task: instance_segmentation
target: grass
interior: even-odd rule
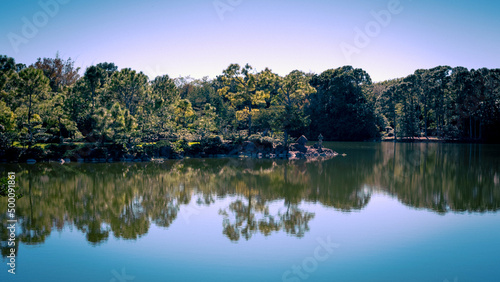
[[[38,147],[42,149],[45,149],[47,146],[52,145],[57,145],[57,143],[39,143],[41,144],[36,144],[32,147]],[[19,148],[27,148],[27,144],[26,146],[23,146],[20,142],[16,141],[14,143],[13,141],[13,146]]]
[[[37,147],[42,149],[45,150],[45,148],[51,145],[61,145],[58,143],[39,143],[32,146],[33,147]],[[19,148],[23,149],[28,147],[27,145],[23,146],[19,141],[14,141],[13,143],[13,147]],[[76,145],[80,145],[87,144],[84,142],[74,142],[70,144]]]

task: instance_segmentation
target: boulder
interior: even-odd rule
[[[245,141],[243,144],[243,147],[245,151],[250,152],[254,152],[256,150],[256,146],[253,142],[249,141]]]
[[[307,139],[303,134],[302,136],[300,136],[296,143],[302,146],[305,146],[308,140]]]

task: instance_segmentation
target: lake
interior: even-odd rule
[[[1,176],[6,176],[9,171],[15,172],[17,183],[24,195],[16,204],[16,256],[15,275],[8,273],[8,261],[7,198],[0,198],[2,226],[2,263],[0,281],[347,281],[500,281],[499,255],[500,251],[500,145],[450,144],[326,143],[326,146],[346,155],[323,161],[298,161],[255,159],[202,159],[168,160],[163,163],[61,164],[56,163],[0,165]]]

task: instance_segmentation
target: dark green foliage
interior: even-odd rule
[[[201,146],[201,150],[207,154],[223,154],[227,153],[227,151],[220,137],[218,136],[212,136],[214,137],[209,137],[205,139],[203,139],[200,143]]]
[[[447,66],[440,66],[429,70],[417,70],[414,74],[393,82],[382,91],[377,98],[380,102],[380,108],[389,121],[397,137],[411,138],[432,136],[446,139],[455,140],[496,142],[500,140],[498,130],[500,123],[500,77],[498,69],[489,69],[469,70],[463,67],[451,68]]]
[[[248,141],[249,141],[253,142],[256,146],[265,150],[268,150],[273,149],[273,148],[276,143],[277,145],[279,141],[272,138],[268,136],[263,136],[259,134],[254,134],[250,136],[249,135]]]
[[[16,147],[11,147],[4,149],[0,149],[0,160],[5,161],[17,161],[21,155],[23,149]]]
[[[281,141],[286,147],[289,137],[295,138],[304,134],[311,140],[316,140],[321,133],[325,140],[371,140],[381,137],[394,136],[398,139],[412,140],[416,138],[437,137],[442,139],[481,142],[499,142],[500,136],[500,69],[485,69],[471,70],[461,67],[440,66],[430,69],[421,69],[406,77],[372,84],[370,77],[364,70],[347,66],[328,70],[320,74],[307,74],[296,70],[282,77],[267,68],[259,72],[248,65],[231,64],[215,80],[184,77],[173,79],[166,75],[151,79],[142,73],[127,68],[119,70],[114,63],[101,63],[88,67],[82,77],[78,77],[78,70],[71,59],[41,58],[28,68],[9,57],[0,54],[0,160],[23,161],[28,158],[45,159],[98,157],[120,159],[125,156],[180,157],[184,155],[226,154],[231,144],[238,146],[249,140],[266,149]],[[42,143],[61,144],[45,146],[43,150],[38,147]],[[75,142],[86,142],[81,145],[66,145]]]
[[[29,159],[34,159],[38,161],[43,159],[45,158],[45,154],[43,149],[39,147],[32,147],[22,151],[19,157],[20,162],[24,162],[28,160]]]
[[[311,120],[311,124],[309,134],[310,138],[314,139],[321,134],[325,137],[325,140],[365,140],[376,136],[375,118],[373,105],[369,104],[364,94],[363,89],[371,85],[371,80],[368,74],[360,69],[355,69],[350,66],[325,71],[320,75],[315,75],[311,80],[311,85],[316,88],[317,92],[311,95],[311,104],[308,110]]]

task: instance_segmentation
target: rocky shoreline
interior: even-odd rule
[[[176,151],[171,144],[160,144],[140,146],[140,150],[133,152],[125,152],[123,148],[112,145],[105,147],[93,146],[84,146],[80,148],[74,146],[60,146],[43,150],[39,148],[31,151],[18,153],[17,157],[11,153],[10,157],[4,152],[0,156],[0,162],[26,163],[31,164],[38,162],[57,162],[62,164],[71,162],[88,163],[135,162],[161,162],[167,159],[202,158],[230,158],[234,157],[247,158],[280,159],[286,159],[293,160],[304,159],[311,160],[332,158],[339,154],[330,149],[321,147],[321,141],[311,146],[306,146],[307,140],[305,136],[301,136],[296,143],[293,143],[286,147],[281,144],[274,144],[270,142],[245,141],[241,143],[237,144],[230,142],[224,142],[217,138],[201,143],[197,142],[192,145],[185,145],[183,149]]]

